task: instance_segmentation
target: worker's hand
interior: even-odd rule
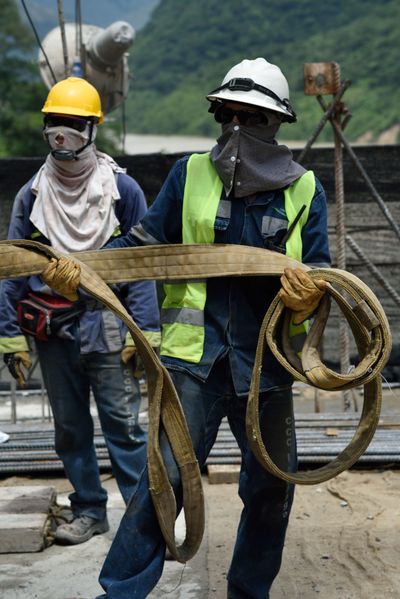
[[[77,291],[80,281],[80,265],[69,258],[63,257],[58,259],[52,258],[44,270],[41,274],[43,281],[50,287],[58,293],[71,301],[79,300]]]
[[[129,345],[126,345],[121,352],[121,359],[123,363],[130,366],[134,377],[139,380],[139,379],[143,378],[145,372],[144,368],[143,363],[137,351],[135,346]]]
[[[134,346],[129,345],[124,347],[121,352],[121,359],[124,364],[128,364],[135,356],[137,352],[136,351],[136,347]]]
[[[319,279],[312,279],[306,272],[299,268],[294,269],[286,268],[281,278],[282,287],[278,293],[285,306],[293,311],[293,315],[292,320],[294,324],[300,324],[312,314],[318,306],[326,290],[327,283],[323,280]]]
[[[8,353],[4,354],[4,361],[8,368],[11,375],[16,379],[20,386],[25,386],[26,382],[25,374],[22,369],[22,366],[29,370],[32,365],[32,361],[28,352],[26,351],[19,351],[21,352]]]

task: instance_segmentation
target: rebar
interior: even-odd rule
[[[386,204],[376,189],[361,163],[341,130],[332,119],[331,123],[335,131],[353,162],[367,185],[373,197],[378,204],[391,227],[400,240],[400,229]],[[323,109],[325,110],[326,106],[322,99],[320,103]]]
[[[300,469],[308,464],[327,463],[342,451],[354,435],[358,420],[351,412],[327,413],[296,415],[296,434]],[[10,440],[0,445],[0,473],[13,474],[46,471],[62,472],[63,468],[62,464],[55,452],[53,426],[43,422],[39,427],[30,426],[18,428],[10,425],[6,430],[10,435]],[[359,462],[377,464],[400,463],[400,421],[390,422],[383,420],[365,454],[360,458]],[[215,443],[205,464],[241,464],[241,454],[235,438],[225,418],[222,423]],[[109,471],[111,466],[104,438],[96,420],[94,445],[97,457],[101,470]],[[337,434],[327,434],[327,429],[337,429]],[[148,420],[142,425],[147,428]]]
[[[392,286],[381,274],[378,269],[368,258],[360,247],[350,235],[346,235],[346,241],[349,246],[359,259],[363,262],[370,272],[382,286],[393,300],[396,304],[400,306],[400,296]]]

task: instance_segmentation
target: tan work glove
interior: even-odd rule
[[[129,361],[135,356],[136,352],[136,347],[134,346],[126,346],[122,349],[121,354],[121,359],[124,364],[128,364]]]
[[[32,366],[32,361],[28,352],[26,351],[19,351],[21,352],[8,353],[4,354],[4,361],[8,368],[10,373],[17,381],[20,386],[25,386],[26,382],[25,374],[22,369],[22,366],[29,370]]]
[[[145,372],[143,363],[137,351],[135,346],[129,345],[126,345],[121,352],[121,359],[123,363],[129,365],[132,369],[133,375],[136,379],[140,379],[144,377]]]
[[[327,283],[323,280],[319,279],[312,279],[306,272],[299,268],[292,269],[286,268],[281,278],[282,287],[279,292],[279,296],[286,307],[292,310],[293,314],[292,320],[293,324],[300,324],[310,316],[318,306],[326,290]]]
[[[58,293],[71,301],[79,300],[77,291],[80,281],[80,265],[69,258],[63,257],[58,259],[52,258],[44,270],[41,274],[43,281],[50,287]]]

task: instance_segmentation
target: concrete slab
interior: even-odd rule
[[[6,599],[42,599],[93,598],[102,591],[97,579],[101,567],[124,510],[124,505],[113,478],[106,474],[103,478],[103,483],[109,493],[109,508],[110,531],[104,535],[95,536],[89,541],[80,545],[65,547],[53,545],[39,553],[31,554],[8,554],[0,555],[0,596]],[[51,483],[57,490],[57,503],[68,505],[68,495],[71,490],[69,482],[62,478],[52,478]],[[24,479],[12,478],[13,486],[19,481],[23,485]],[[43,483],[43,479],[36,479],[38,483]],[[32,479],[28,482],[31,486]]]
[[[54,487],[44,486],[12,486],[8,487],[0,487],[0,553],[25,553],[42,551],[46,544],[46,532],[50,526],[49,517],[49,511],[55,501],[56,491]]]
[[[97,580],[103,562],[115,534],[124,511],[124,505],[114,479],[109,475],[102,475],[103,483],[109,494],[108,513],[110,528],[108,533],[94,537],[86,543],[69,547],[53,545],[39,553],[0,554],[0,597],[8,599],[92,599],[103,592]],[[183,565],[173,561],[166,561],[163,576],[160,582],[150,595],[148,599],[158,599],[162,597],[178,599],[204,599],[207,595],[209,586],[208,575],[208,541],[206,536],[198,553],[190,563]],[[69,483],[61,478],[52,478],[51,482],[58,489],[57,503],[68,504]],[[20,480],[22,490],[26,479],[13,477],[11,481],[14,486]],[[178,525],[177,538],[184,536]],[[43,479],[37,479],[38,483],[43,484]]]

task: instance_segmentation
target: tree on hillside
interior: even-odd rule
[[[25,155],[43,155],[46,150],[46,146],[40,135],[41,123],[40,109],[45,93],[45,87],[40,82],[36,69],[30,58],[31,53],[34,46],[34,38],[29,28],[22,22],[14,0],[3,0],[0,4],[0,156]]]
[[[182,0],[163,0],[157,7],[145,28],[138,33],[130,58],[134,79],[127,110],[129,130],[146,133],[214,135],[218,130],[207,112],[206,92],[219,83],[228,69],[243,58],[263,57],[280,66],[290,83],[291,100],[298,115],[296,127],[285,126],[280,133],[288,139],[305,139],[313,132],[323,113],[315,99],[304,96],[303,63],[338,61],[341,67],[342,79],[351,79],[351,85],[344,99],[353,115],[346,132],[349,139],[355,140],[367,132],[376,138],[381,132],[399,126],[398,96],[400,48],[398,41],[398,25],[400,17],[400,3],[396,0],[351,0],[338,0],[333,3],[310,0],[255,0],[245,3],[241,0],[224,3],[213,0],[186,0],[182,9]],[[332,133],[327,126],[319,138],[332,140]]]

